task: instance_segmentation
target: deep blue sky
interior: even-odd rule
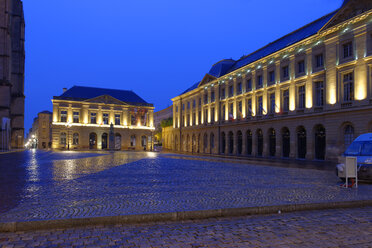
[[[62,94],[62,88],[77,85],[133,90],[148,102],[155,104],[156,111],[171,105],[171,99],[196,82],[202,79],[214,63],[225,58],[237,59],[298,28],[340,7],[343,0],[173,0],[23,0],[26,23],[26,59],[25,92],[26,97],[25,116],[25,127],[27,132],[38,112],[52,109],[51,97]]]

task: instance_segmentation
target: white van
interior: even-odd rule
[[[363,134],[356,138],[350,146],[346,150],[343,155],[343,157],[351,156],[353,157],[357,157],[358,169],[358,179],[365,180],[372,180],[372,133],[366,133],[368,134]],[[341,179],[345,179],[345,164],[337,164],[337,174]]]

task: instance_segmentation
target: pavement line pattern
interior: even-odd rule
[[[327,247],[331,248],[350,247],[367,248],[372,246],[372,207],[364,208],[297,212],[286,214],[279,214],[198,220],[193,220],[174,222],[164,222],[152,224],[118,225],[96,226],[66,229],[56,229],[28,232],[0,233],[0,247],[73,247],[77,246],[90,247],[180,247],[184,248],[199,247],[258,247],[274,247],[278,248],[293,247]]]

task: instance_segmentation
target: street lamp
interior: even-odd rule
[[[68,149],[69,151],[70,145],[70,139],[69,141],[70,133],[69,135],[70,131],[70,128],[72,125],[70,121],[68,122],[67,122],[66,126],[68,130],[68,134],[66,135],[68,135],[67,139],[67,143]]]

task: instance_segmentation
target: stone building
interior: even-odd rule
[[[21,0],[0,0],[0,132],[0,150],[7,150],[11,148],[23,148],[24,140],[24,64],[25,60],[24,39],[25,25],[23,13],[23,5]]]
[[[350,0],[344,2],[339,9],[293,32],[238,60],[227,59],[216,63],[200,82],[194,85],[182,94],[172,99],[174,122],[173,127],[163,129],[163,135],[166,148],[177,151],[231,155],[316,160],[335,160],[358,135],[372,131],[372,0]]]
[[[46,149],[51,148],[52,144],[52,112],[48,111],[43,111],[39,113],[38,112],[38,117],[34,118],[34,123],[33,121],[32,127],[29,131],[26,144],[26,147],[29,147],[41,149]]]
[[[153,146],[153,133],[154,129],[153,122],[153,104],[148,103],[132,91],[107,89],[88,87],[74,86],[61,95],[53,97],[52,148],[57,149],[112,149],[121,150],[125,149],[138,150],[151,150]]]
[[[173,117],[173,107],[172,105],[166,108],[161,110],[154,113],[154,125],[156,129],[161,129],[161,124],[162,120],[169,119]]]

